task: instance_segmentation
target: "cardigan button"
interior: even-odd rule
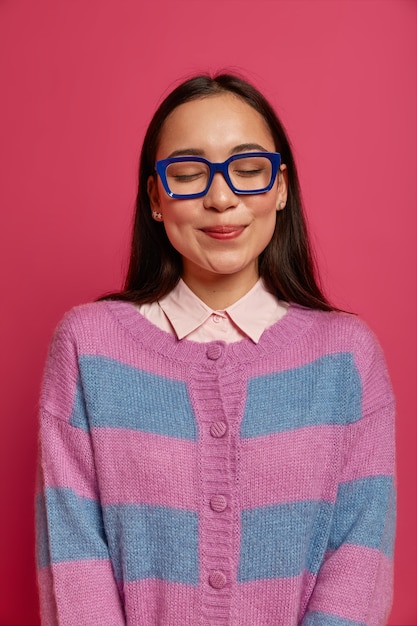
[[[217,422],[213,422],[210,426],[210,432],[211,436],[215,438],[219,438],[223,437],[226,433],[227,429],[227,426],[225,422],[221,421],[215,421]]]
[[[207,358],[211,360],[218,360],[221,355],[223,351],[223,349],[221,345],[217,344],[212,344],[208,346],[206,354],[207,354]]]
[[[213,511],[218,512],[222,512],[226,509],[227,505],[227,501],[225,497],[223,495],[217,494],[218,495],[213,495],[210,500],[210,506]]]
[[[221,589],[226,585],[227,581],[225,574],[221,571],[219,570],[215,570],[210,574],[209,579],[209,585],[215,589]]]

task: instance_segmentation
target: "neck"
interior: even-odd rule
[[[207,280],[203,283],[191,277],[183,276],[182,278],[189,288],[208,306],[214,310],[223,310],[237,301],[249,292],[256,283],[259,277],[255,275],[251,278],[244,281],[237,281],[235,275],[224,275],[220,276],[216,275],[212,280]]]

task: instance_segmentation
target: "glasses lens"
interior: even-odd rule
[[[267,157],[261,156],[249,156],[231,161],[228,168],[229,177],[237,191],[254,192],[265,189],[270,184],[272,176],[272,163]]]
[[[183,161],[169,164],[166,170],[166,177],[170,191],[175,194],[182,195],[189,195],[203,192],[207,186],[209,178],[209,167],[204,163],[196,161]]]

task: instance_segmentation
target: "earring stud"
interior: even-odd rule
[[[162,220],[162,214],[160,212],[152,211],[152,215],[153,219],[158,220]]]

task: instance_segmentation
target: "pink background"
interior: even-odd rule
[[[412,0],[173,0],[169,2],[130,0],[0,0],[0,238],[2,305],[0,311],[2,394],[0,472],[1,486],[0,545],[0,626],[33,626],[38,624],[34,566],[33,495],[36,448],[36,407],[43,364],[52,330],[66,309],[120,286],[126,263],[139,150],[146,125],[159,100],[176,81],[198,71],[238,68],[267,95],[283,118],[293,142],[309,217],[327,291],[337,305],[359,313],[377,333],[385,351],[398,400],[398,473],[399,503],[395,603],[389,625],[416,625],[416,516],[415,479],[416,475],[415,346],[416,1]]]

